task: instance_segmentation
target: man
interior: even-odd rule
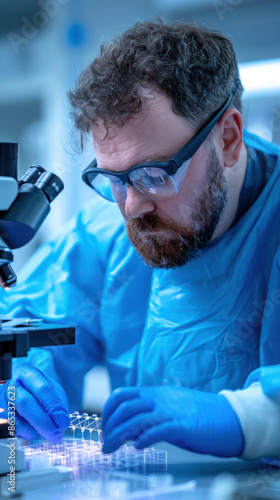
[[[221,456],[239,456],[250,459],[265,455],[275,457],[280,456],[280,436],[279,432],[280,346],[277,337],[279,320],[280,170],[279,149],[247,133],[243,135],[240,97],[242,89],[232,44],[225,36],[202,27],[184,23],[166,24],[160,21],[140,23],[102,48],[101,53],[82,74],[75,90],[70,93],[75,123],[82,134],[92,133],[96,159],[84,171],[83,178],[104,200],[96,198],[91,206],[82,211],[57,242],[46,243],[26,270],[24,279],[7,302],[11,314],[41,317],[58,322],[77,322],[77,346],[45,349],[47,360],[31,357],[30,362],[64,387],[73,410],[79,407],[83,376],[94,364],[106,363],[114,391],[105,406],[103,414],[104,452],[111,452],[127,440],[134,439],[138,448],[163,439],[193,451]],[[37,429],[33,422],[31,435],[38,431],[48,437],[47,430]],[[32,374],[35,369],[28,363],[24,368]],[[26,410],[22,415],[30,426],[30,418]],[[37,388],[34,397],[44,402]],[[62,394],[56,398],[63,404]],[[19,384],[26,384],[22,375]]]

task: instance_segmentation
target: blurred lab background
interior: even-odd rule
[[[193,20],[224,32],[232,38],[236,51],[244,88],[244,113],[245,127],[270,141],[280,144],[280,0],[0,0],[0,142],[19,142],[19,177],[23,174],[31,164],[38,164],[60,176],[65,184],[65,190],[53,203],[51,212],[34,239],[23,248],[15,251],[15,270],[17,275],[26,261],[44,240],[56,236],[82,203],[94,195],[81,181],[81,172],[94,155],[90,142],[82,155],[77,153],[78,136],[72,129],[66,93],[74,85],[80,71],[97,55],[100,43],[109,40],[114,35],[127,29],[137,21],[147,20],[159,16],[168,21],[183,20]],[[85,378],[84,407],[90,411],[100,411],[109,391],[109,382],[103,368],[95,368]]]

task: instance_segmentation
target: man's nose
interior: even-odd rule
[[[127,197],[125,203],[125,213],[128,218],[137,218],[142,216],[146,214],[149,214],[153,212],[155,208],[154,202],[150,199],[143,193],[139,192],[137,189],[130,185],[127,185]]]

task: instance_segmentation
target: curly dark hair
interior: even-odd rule
[[[166,23],[159,18],[154,21],[137,22],[132,28],[117,36],[108,43],[101,45],[100,53],[80,75],[76,87],[68,94],[72,108],[72,115],[75,125],[81,132],[81,142],[83,146],[83,136],[91,131],[94,125],[102,123],[107,131],[110,125],[122,126],[141,110],[145,99],[144,89],[160,90],[172,99],[174,113],[187,117],[190,124],[197,129],[226,101],[235,82],[239,80],[236,57],[232,42],[221,33],[193,23],[185,22]],[[241,82],[231,104],[241,112],[241,101],[242,87]]]

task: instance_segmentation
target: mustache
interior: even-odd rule
[[[127,222],[127,234],[131,242],[142,257],[147,265],[158,268],[168,268],[182,265],[193,258],[199,249],[199,237],[195,239],[194,234],[190,233],[184,229],[184,231],[180,230],[179,226],[174,223],[171,223],[162,219],[158,216],[145,215],[141,218],[131,219]]]
[[[172,232],[177,235],[181,228],[176,224],[171,221],[165,220],[160,217],[161,216],[156,215],[152,215],[144,214],[141,218],[131,219],[127,221],[127,227],[140,232],[149,232],[154,233],[159,232],[163,230],[167,231]]]

